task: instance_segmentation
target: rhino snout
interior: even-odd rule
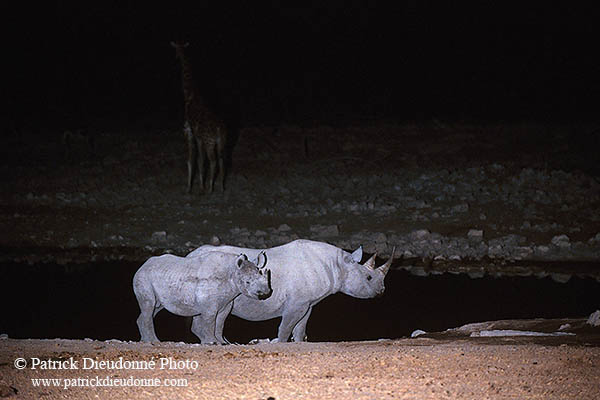
[[[269,290],[265,292],[263,291],[259,291],[257,292],[257,296],[259,300],[264,300],[270,297],[272,293],[272,291],[270,288]]]
[[[381,287],[380,290],[378,290],[375,296],[377,298],[381,297],[383,296],[385,291],[385,287]]]

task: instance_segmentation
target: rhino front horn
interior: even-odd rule
[[[395,250],[395,246],[394,246],[391,253],[390,257],[386,262],[385,264],[384,264],[377,268],[385,275],[389,270],[393,261]]]

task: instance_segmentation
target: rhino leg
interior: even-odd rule
[[[307,322],[310,316],[312,311],[312,307],[310,307],[306,313],[298,323],[294,327],[292,333],[292,341],[296,342],[300,342],[307,341],[306,330]]]
[[[303,304],[284,310],[281,322],[279,326],[277,342],[287,342],[291,334],[293,329],[306,315],[310,311],[310,306],[307,304]],[[304,324],[304,330],[306,326],[306,320]]]
[[[206,314],[201,314],[193,317],[192,322],[191,330],[200,340],[202,344],[215,344],[220,343],[215,336],[215,328],[216,316],[213,314],[208,315]]]
[[[223,337],[224,324],[226,319],[230,313],[232,309],[233,305],[233,301],[229,302],[223,309],[219,311],[216,318],[215,331],[215,336],[218,343],[223,344],[232,344],[228,340]]]
[[[160,304],[158,304],[152,289],[143,286],[136,288],[135,292],[141,312],[136,322],[141,336],[141,341],[148,342],[157,342],[159,341],[155,333],[153,321],[154,316],[163,308]]]

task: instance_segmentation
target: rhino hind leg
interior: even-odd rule
[[[152,288],[144,285],[134,285],[134,291],[140,307],[140,314],[136,322],[141,336],[141,341],[148,342],[157,342],[159,341],[156,335],[154,327],[153,319],[157,312],[161,310],[162,306],[158,304]]]
[[[304,321],[303,328],[299,328],[305,331],[306,323],[308,319],[307,313],[309,316],[310,306],[307,304],[303,304],[286,310],[284,311],[280,325],[279,325],[277,342],[286,342],[288,341],[293,330],[300,321],[306,316],[306,320]]]
[[[297,342],[302,342],[307,341],[306,329],[307,323],[312,311],[312,307],[310,307],[306,313],[294,327],[292,331],[292,341]]]
[[[201,314],[193,317],[192,322],[191,330],[200,340],[201,344],[215,344],[220,343],[215,336],[215,329],[216,315],[209,315]]]

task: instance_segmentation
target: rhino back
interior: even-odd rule
[[[234,254],[245,253],[250,258],[254,258],[263,250],[267,256],[267,268],[271,270],[271,283],[273,290],[272,296],[265,300],[256,300],[243,296],[237,297],[234,301],[233,314],[248,320],[262,320],[280,316],[285,308],[300,303],[313,305],[329,295],[339,291],[339,280],[336,263],[340,250],[333,246],[324,243],[305,240],[297,240],[287,244],[264,250],[260,249],[250,249],[231,246],[204,246],[198,249],[196,255],[213,250],[230,252]]]
[[[201,291],[209,295],[215,292],[222,291],[224,287],[230,287],[228,269],[234,268],[235,255],[216,252],[193,258],[178,257],[170,254],[150,258],[140,269],[136,275],[140,274],[141,278],[150,282],[158,298],[164,303],[170,303],[173,298],[180,297],[188,299],[190,303],[197,292]]]

